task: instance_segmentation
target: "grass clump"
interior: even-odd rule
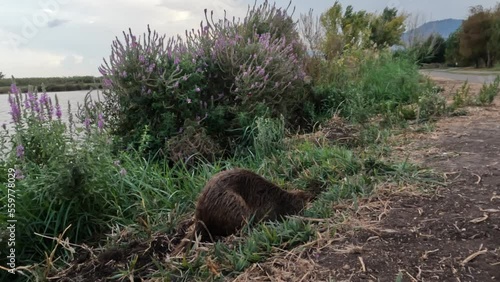
[[[484,83],[481,89],[477,98],[477,103],[480,105],[491,105],[494,99],[500,92],[500,76],[497,76],[494,81],[494,82],[488,85]]]
[[[460,88],[456,92],[453,96],[453,100],[452,107],[454,108],[458,108],[471,105],[473,104],[472,96],[471,98],[470,93],[470,86],[468,83],[468,81],[464,81],[464,82]]]

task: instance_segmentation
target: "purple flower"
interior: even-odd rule
[[[174,61],[174,65],[178,65],[180,63],[180,59],[177,57],[175,57]]]
[[[152,73],[155,67],[155,65],[153,62],[152,64],[148,66],[147,71],[148,73]]]
[[[144,55],[141,54],[139,57],[139,61],[142,63],[146,62],[145,61],[145,59]]]
[[[17,146],[16,149],[16,156],[19,158],[23,158],[24,154],[24,148],[22,144],[21,144]]]
[[[199,92],[202,90],[198,87],[196,87],[195,90],[195,92]]]
[[[125,168],[121,168],[120,173],[121,176],[125,176],[127,173],[126,169]]]
[[[61,119],[62,113],[61,108],[59,104],[56,104],[56,115],[58,119]]]
[[[11,85],[10,92],[13,94],[19,94],[19,91],[15,83],[14,83],[12,84]]]
[[[25,96],[24,105],[25,109],[29,109],[31,107],[30,102],[27,97],[28,97],[26,93]]]
[[[191,104],[192,100],[189,98],[187,98],[186,101],[188,104]]]
[[[98,116],[98,121],[97,125],[100,130],[102,130],[104,126],[104,121],[102,113],[99,113]]]
[[[90,120],[87,116],[87,118],[85,118],[84,123],[86,129],[89,130],[90,130]]]
[[[21,112],[19,107],[15,101],[10,99],[10,93],[9,95],[9,100],[11,108],[10,115],[11,113],[12,118],[15,123],[19,122],[21,117]]]
[[[19,180],[24,179],[25,177],[20,169],[17,168],[15,172],[15,178]]]
[[[34,98],[33,105],[33,109],[36,113],[40,114],[40,107],[38,101],[35,99]]]
[[[106,78],[103,80],[103,86],[106,88],[111,88],[112,86],[112,81],[110,79]]]
[[[124,70],[121,74],[122,78],[126,78],[127,76],[127,72],[125,71]]]
[[[113,163],[114,165],[119,167],[120,165],[120,160],[115,160]]]
[[[40,96],[39,103],[42,105],[46,105],[48,102],[48,96],[46,92],[44,92],[43,94],[42,92],[41,98]]]
[[[28,99],[30,103],[33,103],[36,99],[34,95],[30,90],[28,93]]]

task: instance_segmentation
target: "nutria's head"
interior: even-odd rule
[[[296,189],[289,192],[298,198],[305,202],[308,202],[314,199],[314,195],[312,193],[305,191]]]

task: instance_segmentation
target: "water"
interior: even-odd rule
[[[57,95],[58,100],[61,107],[62,116],[61,120],[66,123],[68,122],[68,101],[71,105],[71,112],[75,115],[78,105],[78,104],[82,105],[84,101],[86,96],[89,91],[68,91],[64,92],[46,92],[51,99],[54,106],[55,106],[55,96]],[[5,124],[9,133],[12,135],[14,126],[12,122],[12,118],[10,113],[10,104],[8,100],[9,95],[5,94],[0,94],[0,126]],[[90,96],[94,99],[98,98],[97,91],[92,91]],[[0,134],[3,135],[5,134],[4,128],[0,128]],[[6,153],[2,151],[0,153],[0,158],[4,158],[1,155],[3,155]],[[7,147],[10,147],[10,142],[7,141]],[[77,122],[76,117],[74,117],[74,121]],[[38,98],[40,98],[40,93],[38,93]]]
[[[62,113],[62,121],[68,122],[68,101],[70,102],[72,111],[74,113],[76,113],[77,105],[78,103],[83,104],[85,97],[89,91],[69,91],[65,92],[46,92],[52,100],[52,102],[55,106],[55,96],[57,95],[58,100],[61,107]],[[10,105],[8,101],[8,94],[0,94],[0,125],[6,124],[8,128],[12,128],[12,119],[10,113]],[[92,90],[91,94],[92,98],[97,98],[97,92]],[[41,93],[39,93],[38,96],[39,98]]]

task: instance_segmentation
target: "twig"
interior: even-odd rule
[[[366,267],[364,262],[361,256],[357,258],[359,259],[361,265],[362,271],[362,272],[366,272]]]
[[[439,249],[434,249],[436,250],[427,251],[426,250],[422,256],[422,259],[426,260],[427,259],[429,254],[439,251]]]
[[[420,266],[417,267],[418,271],[418,272],[416,276],[417,281],[421,280],[422,270]]]
[[[474,253],[470,255],[465,259],[461,262],[462,267],[463,266],[474,259],[478,256],[484,254],[488,253],[487,252],[487,249],[483,249],[485,250],[481,250]]]
[[[419,282],[418,281],[418,280],[409,273],[409,272],[405,270],[405,272],[412,280],[413,281]]]
[[[477,185],[481,182],[482,178],[478,175],[474,173],[470,173],[473,175],[477,177],[479,179],[474,183]]]
[[[484,213],[483,216],[483,217],[470,220],[469,222],[474,223],[479,223],[484,221],[488,219],[488,214]]]

